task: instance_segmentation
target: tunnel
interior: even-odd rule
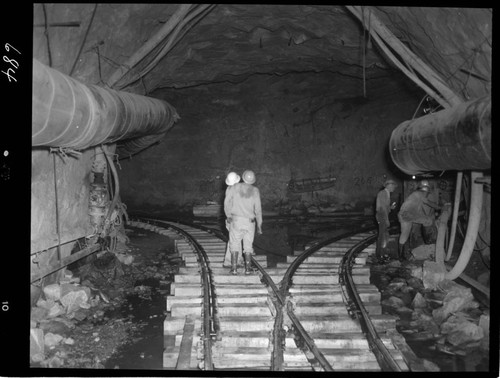
[[[420,255],[421,279],[430,276],[443,278],[457,261],[461,262],[460,277],[489,300],[490,276],[492,8],[249,4],[33,3],[33,53],[27,64],[32,72],[30,240],[30,279],[30,365],[36,368],[106,368],[159,369],[143,350],[130,366],[113,358],[111,350],[125,340],[126,322],[114,323],[109,304],[121,301],[124,293],[119,284],[100,287],[90,278],[110,273],[115,280],[135,279],[130,288],[137,300],[163,300],[161,286],[172,279],[177,259],[156,256],[148,276],[135,276],[147,253],[174,247],[128,225],[138,219],[164,219],[201,224],[227,236],[225,205],[231,171],[244,178],[252,170],[260,196],[262,234],[255,232],[255,253],[268,255],[268,261],[279,262],[325,236],[369,226],[377,227],[375,199],[391,179],[397,186],[388,196],[395,204],[389,215],[392,229],[388,244],[397,260],[400,226],[397,213],[407,198],[427,181],[432,201],[451,205],[449,221],[434,212],[437,237],[413,226],[411,242]],[[442,298],[435,293],[432,309],[415,311],[410,321],[398,312],[399,322],[422,326],[410,333],[421,335],[419,350],[427,350],[413,361],[415,371],[473,371],[491,369],[482,358],[489,347],[489,307],[470,303],[458,321],[473,318],[479,337],[469,344],[477,362],[458,362],[466,349],[447,343],[445,319],[424,332]],[[79,285],[83,311],[74,311],[60,303],[49,303],[48,287],[60,289]],[[449,250],[449,268],[434,268],[440,240]],[[3,151],[2,180],[11,180],[7,148]],[[374,256],[372,271],[391,272],[390,262],[378,263]],[[90,327],[86,331],[93,338],[86,344],[75,316]],[[10,59],[21,59],[15,45],[5,46]],[[160,306],[147,319],[159,320],[165,315]],[[156,280],[159,290],[147,291],[149,279]],[[161,351],[161,331],[151,342]],[[46,341],[48,335],[62,334],[60,341]]]

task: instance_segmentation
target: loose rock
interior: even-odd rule
[[[455,346],[463,346],[467,344],[474,343],[480,340],[484,337],[484,333],[482,328],[471,322],[460,317],[453,316],[446,322],[441,325],[441,333],[447,334],[446,341]]]
[[[70,327],[66,324],[60,321],[56,320],[51,320],[49,321],[43,322],[40,324],[40,328],[46,333],[58,334],[63,335],[67,335],[71,332]]]
[[[50,333],[45,334],[44,338],[44,342],[45,346],[50,347],[58,345],[62,340],[63,338],[64,337],[58,334],[54,334],[49,332]]]
[[[427,302],[423,296],[419,293],[417,293],[414,298],[412,302],[411,307],[415,309],[418,308],[426,308],[427,306]]]
[[[41,307],[33,307],[31,310],[31,320],[35,322],[35,323],[39,323],[42,320],[46,318],[49,312],[49,310]]]
[[[36,354],[39,357],[35,357],[38,359],[41,354],[42,358],[44,354],[44,333],[42,329],[31,328],[30,333],[30,355],[32,359],[34,359]],[[35,362],[39,362],[40,360],[39,361],[35,361]]]
[[[71,291],[62,297],[61,298],[61,302],[65,307],[68,314],[75,311],[81,307],[85,308],[86,304],[89,308],[87,301],[89,297],[83,289],[78,291]]]
[[[423,267],[423,277],[422,279],[424,287],[430,289],[435,289],[439,283],[445,279],[446,269],[443,264],[431,261],[425,261]]]
[[[65,313],[66,312],[64,308],[58,303],[54,303],[54,305],[50,308],[48,313],[47,316],[49,318],[54,318]]]
[[[61,288],[59,284],[52,284],[45,286],[43,289],[46,299],[51,299],[55,301],[59,300],[61,295]]]
[[[382,301],[381,304],[395,310],[401,307],[403,307],[405,306],[403,301],[399,298],[394,296],[391,296],[391,297],[387,299]]]
[[[447,287],[451,289],[446,295],[443,301],[442,307],[438,308],[433,311],[433,316],[437,323],[440,324],[452,313],[455,313],[462,309],[472,306],[477,306],[471,303],[475,300],[474,299],[471,290],[460,285],[456,284],[457,285],[447,285]]]

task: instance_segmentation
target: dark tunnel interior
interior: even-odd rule
[[[37,3],[33,5],[32,60],[32,106],[31,186],[30,219],[31,324],[30,367],[161,369],[164,286],[171,282],[180,261],[155,254],[159,251],[173,251],[174,244],[165,244],[150,232],[126,229],[128,218],[179,219],[207,226],[226,234],[224,207],[228,172],[254,171],[262,202],[263,234],[255,237],[256,254],[266,255],[273,267],[317,240],[359,227],[377,225],[375,199],[389,179],[398,183],[390,197],[398,204],[390,220],[399,225],[397,212],[422,179],[430,182],[432,199],[441,204],[450,203],[459,216],[452,262],[486,291],[489,305],[490,276],[492,8],[249,4]],[[444,344],[443,327],[432,326],[409,312],[399,320],[419,354],[419,371],[480,371],[490,369],[489,348],[489,307],[480,304],[463,316],[482,333],[466,349]],[[76,271],[82,287],[88,285],[89,301],[97,296],[104,307],[117,300],[112,310],[88,305],[80,327],[74,317],[50,326],[56,309],[49,306],[52,315],[40,315],[48,297],[43,287],[75,283]],[[372,277],[386,299],[395,297],[386,291],[394,272],[373,260]],[[129,300],[103,276],[128,278]],[[15,45],[4,46],[10,59],[22,59]],[[422,257],[422,263],[435,262],[437,251]],[[11,175],[3,162],[1,180],[7,182]],[[102,252],[95,253],[103,243],[108,252],[99,268]],[[397,232],[388,243],[397,255]],[[422,248],[430,243],[415,238],[412,246]],[[452,216],[447,226],[445,243],[449,243]],[[455,192],[459,181],[463,192],[457,201]],[[132,314],[136,321],[115,322]],[[48,333],[64,337],[47,342]],[[128,271],[142,261],[141,271]],[[436,227],[432,245],[439,244]],[[74,256],[88,249],[81,261]],[[35,345],[45,343],[43,354]],[[465,352],[472,358],[464,364]],[[141,334],[140,323],[148,324]]]

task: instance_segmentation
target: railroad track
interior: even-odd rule
[[[369,229],[343,235],[310,245],[303,253],[287,257],[287,261],[272,268],[267,267],[267,256],[252,255],[254,274],[245,275],[241,267],[237,276],[229,274],[229,268],[222,266],[227,243],[219,233],[188,224],[144,218],[130,221],[129,226],[141,228],[162,234],[175,240],[176,251],[183,260],[166,300],[168,315],[164,322],[164,344],[163,369],[182,370],[256,370],[279,371],[409,371],[403,355],[389,335],[396,333],[396,320],[394,316],[382,314],[378,289],[370,283],[370,270],[366,263],[367,255],[375,249],[376,235]]]

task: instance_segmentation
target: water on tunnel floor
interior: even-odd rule
[[[165,296],[159,290],[159,281],[156,279],[151,279],[140,280],[135,283],[135,287],[151,288],[145,291],[128,295],[125,302],[119,308],[115,309],[107,314],[108,317],[133,317],[134,323],[141,326],[140,332],[135,332],[132,334],[129,342],[119,347],[115,353],[106,361],[105,369],[142,369],[146,370],[155,369],[162,369],[163,361],[163,325],[165,306]]]

